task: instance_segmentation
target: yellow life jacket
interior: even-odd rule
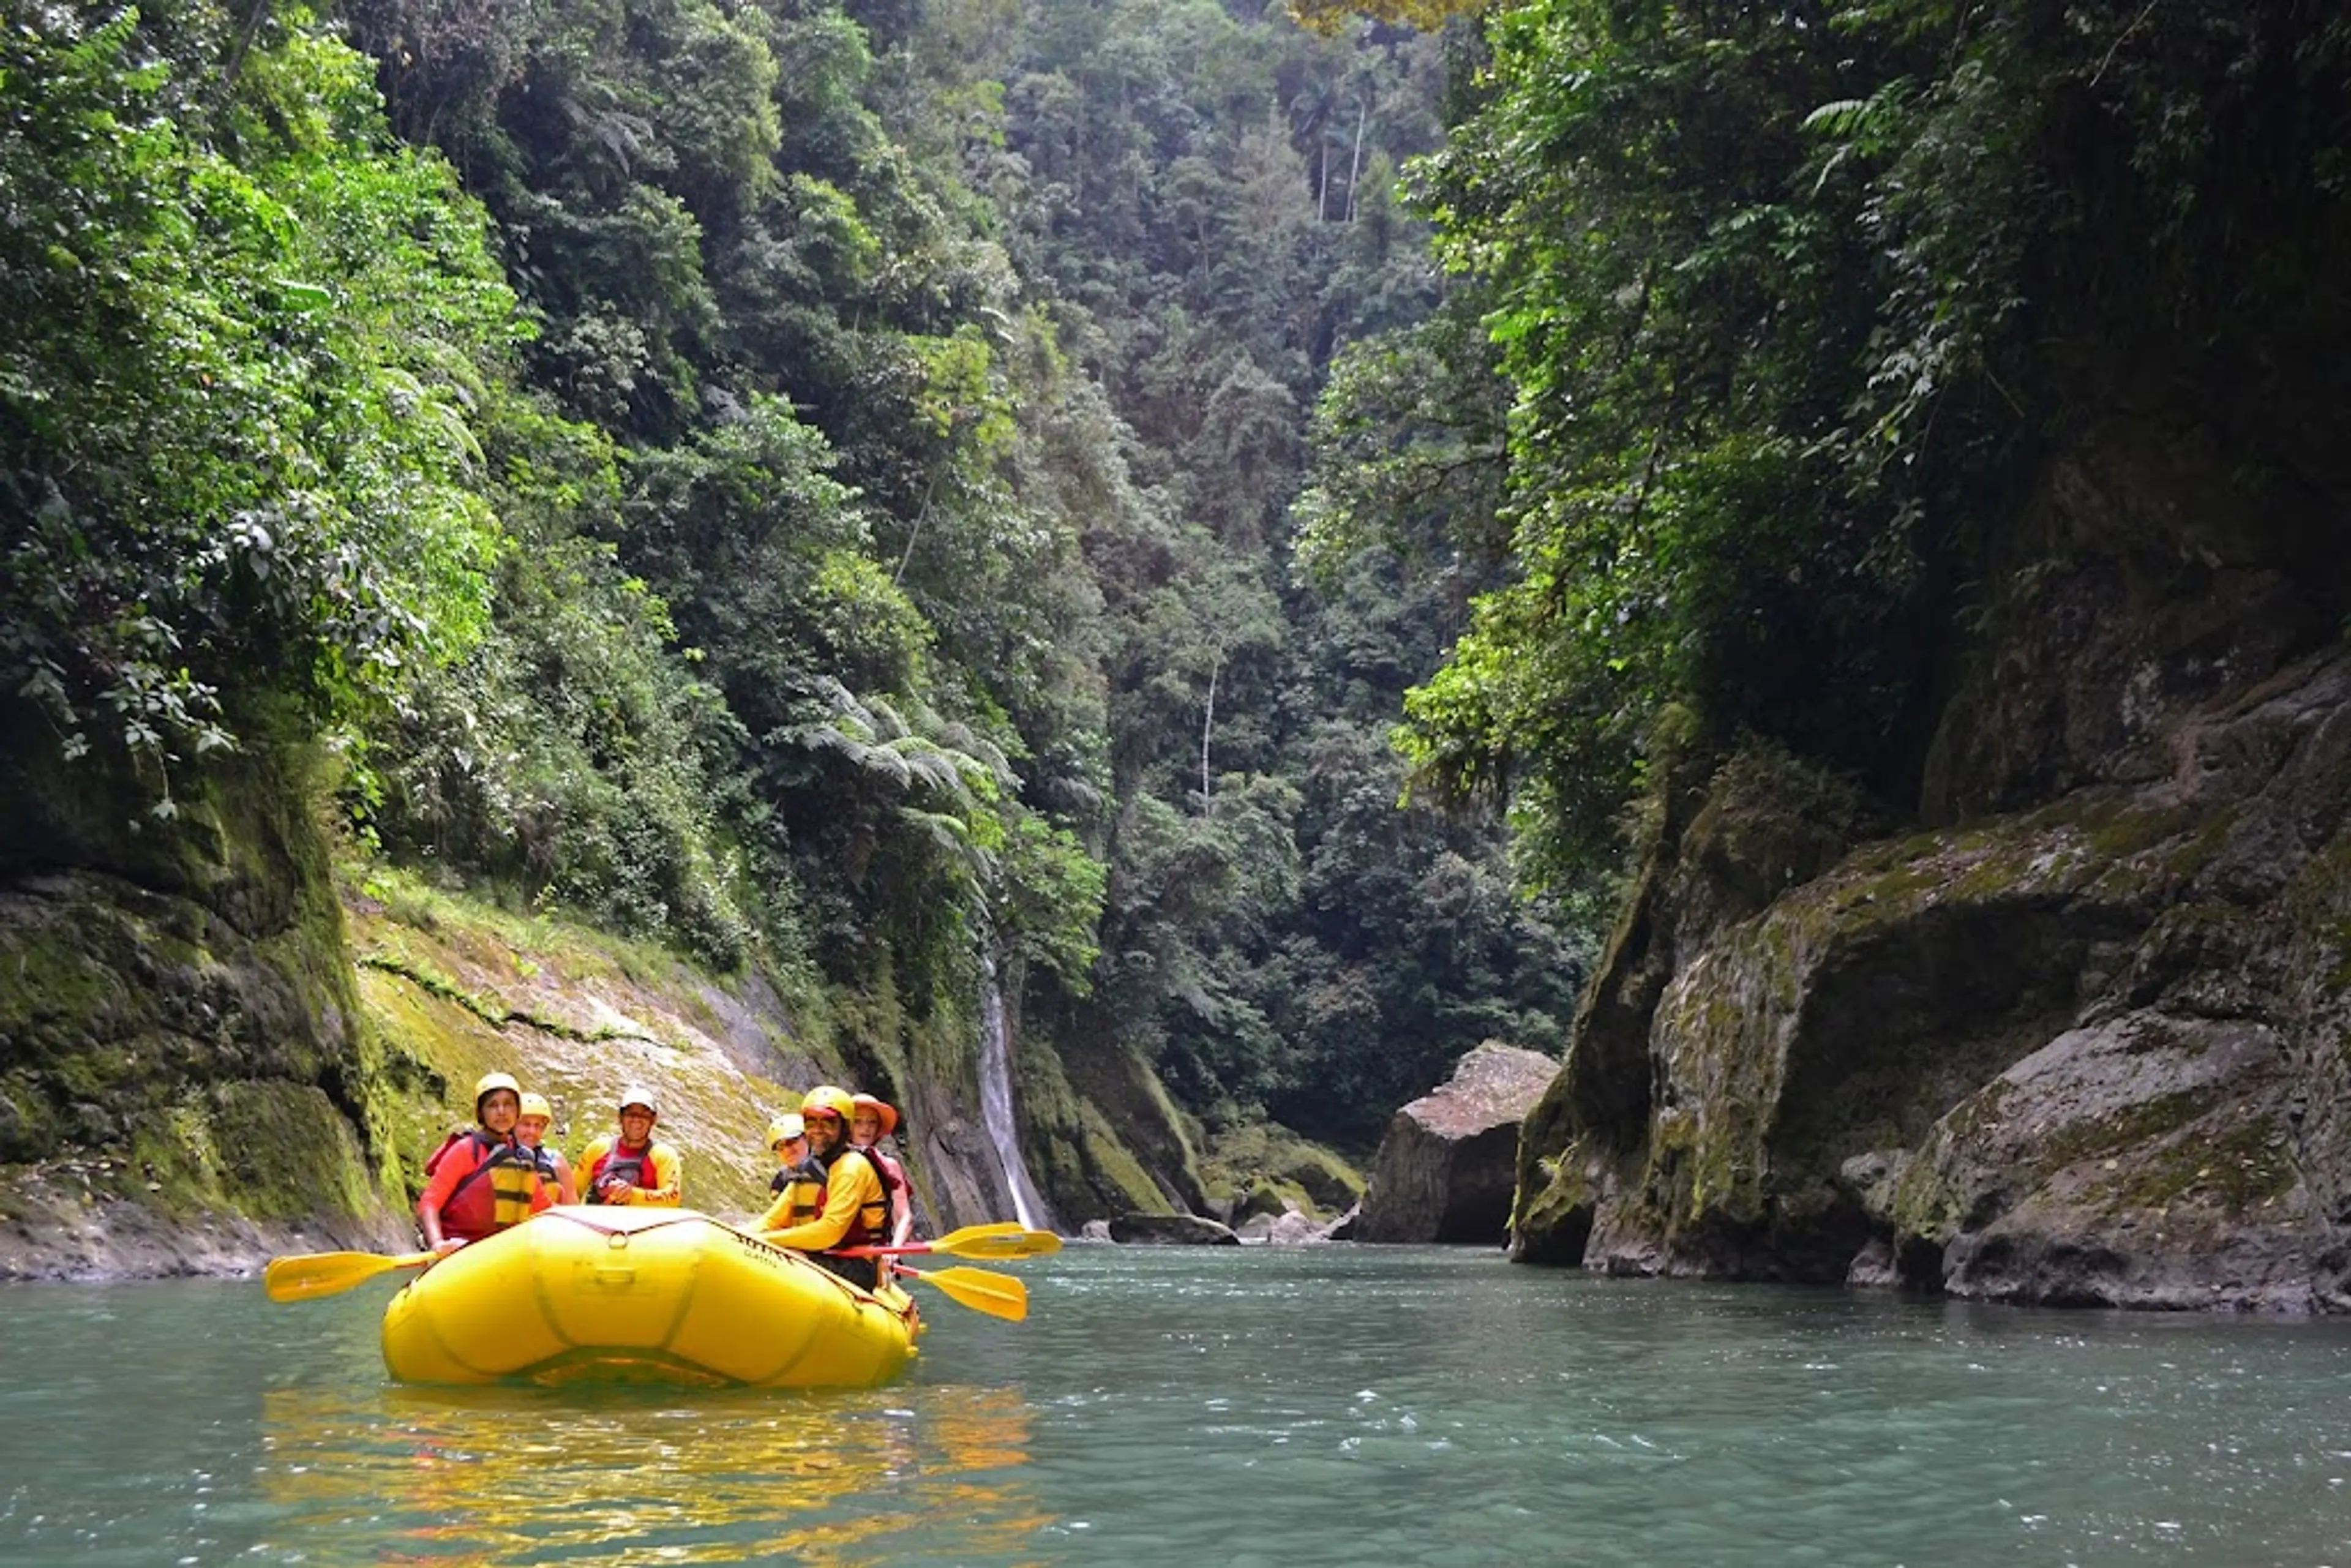
[[[537,1169],[531,1166],[501,1160],[493,1165],[489,1177],[493,1197],[494,1224],[501,1230],[529,1218],[538,1182]]]

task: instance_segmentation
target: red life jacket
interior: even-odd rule
[[[433,1176],[452,1149],[481,1135],[477,1129],[468,1126],[459,1126],[447,1133],[443,1142],[423,1162],[423,1174],[428,1178]]]
[[[856,1145],[859,1151],[867,1156],[881,1176],[889,1207],[885,1219],[885,1232],[893,1233],[898,1219],[911,1206],[911,1188],[900,1161],[872,1146]],[[889,1238],[886,1233],[882,1239],[885,1243]]]
[[[588,1203],[608,1202],[601,1191],[607,1177],[620,1176],[640,1190],[659,1191],[659,1181],[653,1167],[652,1141],[636,1153],[624,1153],[618,1140],[595,1160],[578,1186],[582,1197]]]
[[[462,1176],[440,1209],[443,1234],[471,1241],[497,1232],[528,1218],[538,1180],[532,1154],[510,1138],[500,1139],[477,1129],[461,1135],[453,1134],[427,1163],[428,1172],[463,1148],[473,1167]]]

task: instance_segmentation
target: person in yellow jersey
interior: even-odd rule
[[[770,1192],[776,1195],[767,1212],[754,1228],[763,1231],[782,1229],[815,1218],[820,1203],[824,1173],[810,1162],[803,1119],[799,1113],[784,1113],[772,1119],[768,1128],[768,1141],[778,1167],[770,1181]]]
[[[622,1090],[618,1105],[619,1135],[598,1138],[584,1150],[575,1167],[580,1198],[590,1204],[641,1204],[674,1207],[683,1203],[682,1157],[670,1144],[654,1141],[653,1133],[659,1118],[658,1101],[649,1090],[633,1085]]]
[[[474,1101],[477,1126],[452,1135],[426,1163],[427,1185],[418,1202],[419,1228],[427,1249],[439,1255],[519,1223],[546,1205],[541,1197],[543,1180],[553,1174],[542,1152],[523,1146],[514,1134],[522,1100],[519,1085],[511,1075],[493,1071],[476,1081]]]
[[[870,1157],[850,1143],[850,1123],[853,1109],[849,1092],[832,1085],[820,1085],[807,1092],[800,1107],[810,1165],[788,1185],[769,1212],[809,1217],[776,1228],[762,1223],[763,1239],[775,1245],[808,1252],[815,1261],[854,1284],[871,1291],[882,1278],[875,1260],[840,1258],[834,1249],[887,1243],[890,1211],[882,1176]]]
[[[553,1181],[542,1183],[542,1202],[534,1203],[535,1209],[555,1203],[571,1204],[578,1201],[570,1167],[559,1151],[545,1147],[544,1141],[552,1123],[552,1106],[543,1095],[526,1092],[520,1095],[520,1111],[514,1128],[517,1141],[533,1152],[544,1152],[553,1167]]]

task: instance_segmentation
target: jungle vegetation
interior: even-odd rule
[[[974,988],[990,955],[1061,1050],[1135,1050],[1211,1124],[1268,1116],[1357,1145],[1482,1038],[1556,1048],[1583,967],[1580,927],[1515,888],[1495,816],[1397,810],[1405,764],[1386,741],[1405,687],[1435,671],[1469,590],[1434,517],[1408,549],[1367,551],[1310,580],[1291,559],[1311,413],[1342,347],[1422,321],[1446,293],[1396,172],[1436,147],[1456,41],[1361,24],[1325,38],[1247,5],[868,0],[343,0],[314,8],[266,0],[11,4],[0,47],[0,288],[17,329],[0,347],[0,676],[17,735],[129,759],[168,820],[175,779],[257,736],[318,736],[334,747],[352,852],[862,998],[861,1017],[920,1017]]]
[[[1270,7],[1233,0],[6,0],[0,63],[0,683],[12,733],[136,766],[168,820],[175,776],[258,734],[316,736],[335,748],[353,852],[862,996],[917,1017],[971,988],[992,954],[1062,1051],[1136,1050],[1207,1121],[1268,1117],[1356,1147],[1480,1039],[1557,1049],[1591,955],[1626,808],[1655,765],[1661,713],[1708,746],[1760,734],[1897,800],[1914,788],[1945,630],[1964,609],[1981,534],[2083,402],[2184,376],[2292,397],[2240,343],[2346,315],[2338,246],[2351,168],[2351,21],[2314,0],[2200,6],[2049,0],[1585,0]]]

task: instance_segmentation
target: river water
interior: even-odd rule
[[[1058,1257],[1012,1266],[1031,1283],[1029,1321],[1006,1324],[933,1295],[924,1354],[906,1380],[874,1393],[405,1389],[384,1381],[374,1338],[392,1279],[325,1301],[277,1306],[252,1281],[0,1289],[0,1564],[40,1563],[1112,1563],[1123,1568],[1262,1564],[2168,1563],[2351,1565],[2351,1324],[1994,1309],[1774,1288],[1612,1281],[1509,1266],[1489,1252],[1383,1248],[1139,1249],[1073,1246]]]

